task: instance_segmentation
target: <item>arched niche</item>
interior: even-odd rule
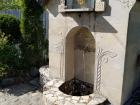
[[[95,62],[95,40],[93,36],[89,30],[88,28],[84,27],[76,27],[72,29],[71,30],[67,35],[66,39],[65,56],[65,80],[67,81],[72,79],[75,78],[80,80],[86,82],[93,84],[94,84],[94,80]]]

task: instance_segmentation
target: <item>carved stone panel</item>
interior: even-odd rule
[[[96,0],[95,5],[95,11],[99,12],[100,11],[104,11],[105,9],[105,2],[101,0]]]

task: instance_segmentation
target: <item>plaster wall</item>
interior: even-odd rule
[[[94,79],[95,65],[95,52],[86,52],[86,53],[82,50],[76,50],[75,53],[75,77],[80,80],[93,84],[94,84]]]
[[[101,77],[100,90],[102,94],[106,96],[113,105],[122,105],[126,98],[122,98],[123,79],[124,73],[124,66],[126,46],[127,31],[129,12],[132,5],[126,6],[126,4],[121,1],[117,0],[113,0],[107,1],[108,6],[107,7],[105,12],[101,13],[88,12],[76,13],[58,13],[58,6],[59,4],[57,0],[50,0],[47,5],[47,10],[49,14],[49,57],[50,63],[49,61],[50,74],[51,78],[60,78],[64,80],[65,80],[66,76],[70,78],[74,75],[74,71],[72,69],[67,75],[65,72],[65,67],[70,65],[68,64],[74,65],[73,58],[68,58],[70,59],[69,63],[64,61],[66,57],[65,54],[68,53],[73,53],[73,49],[69,50],[71,51],[66,52],[65,48],[66,42],[66,38],[73,28],[79,26],[88,28],[89,30],[92,34],[95,39],[96,46],[94,47],[97,49],[95,53],[95,78],[94,85],[96,85],[96,78],[97,71],[99,66],[101,66]],[[76,33],[75,29],[72,33]],[[100,60],[101,64],[99,65],[98,61],[99,62]],[[104,54],[107,50],[108,53]]]

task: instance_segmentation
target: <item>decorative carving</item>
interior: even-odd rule
[[[96,85],[96,92],[100,92],[101,76],[102,68],[103,63],[108,63],[109,59],[112,58],[116,57],[118,55],[110,51],[103,51],[102,47],[101,49],[100,47],[97,54],[97,72]]]
[[[95,5],[95,10],[96,12],[100,12],[105,10],[105,2],[101,0],[96,0]]]
[[[136,0],[117,0],[120,1],[124,6],[125,7],[130,8],[135,4]]]

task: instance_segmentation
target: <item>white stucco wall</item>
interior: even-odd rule
[[[96,47],[95,72],[99,66],[98,61],[102,59],[101,66],[101,86],[100,90],[102,94],[106,96],[113,105],[122,105],[122,103],[125,99],[122,98],[123,79],[124,73],[125,52],[126,47],[127,31],[129,12],[132,6],[133,2],[129,4],[126,4],[125,0],[122,1],[118,0],[112,0],[108,1],[109,6],[108,4],[106,11],[102,13],[96,13],[92,12],[86,13],[58,13],[58,4],[59,4],[57,0],[50,0],[47,5],[47,10],[49,14],[49,62],[50,74],[51,78],[61,78],[65,80],[65,76],[66,76],[70,75],[69,79],[73,74],[74,76],[74,72],[73,70],[68,74],[65,75],[65,44],[66,38],[69,32],[75,27],[80,26],[87,27],[92,34],[95,39]],[[101,55],[101,54],[106,52],[107,50],[107,52],[104,56],[99,58],[98,60],[98,55],[102,56]],[[102,49],[103,53],[99,53],[99,49]],[[95,73],[95,86],[96,84],[96,71]]]
[[[102,93],[109,97],[110,102],[114,105],[119,105],[123,104],[124,100],[121,99],[123,91],[122,90],[123,84],[124,68],[126,44],[127,32],[128,20],[130,8],[125,7],[125,5],[119,1],[115,0],[110,0],[111,14],[110,16],[102,16],[104,17],[100,16],[95,19],[97,19],[96,22],[98,23],[96,27],[95,27],[98,31],[98,27],[101,30],[111,30],[107,32],[96,32],[96,36],[97,46],[101,47],[106,51],[111,51],[118,56],[114,57],[116,58],[110,59],[111,60],[107,63],[104,63],[103,65],[102,76],[101,87]],[[115,29],[112,30],[108,28],[107,25],[102,23],[103,19],[107,22]],[[112,32],[115,31],[117,32]],[[101,25],[98,25],[99,24]]]

